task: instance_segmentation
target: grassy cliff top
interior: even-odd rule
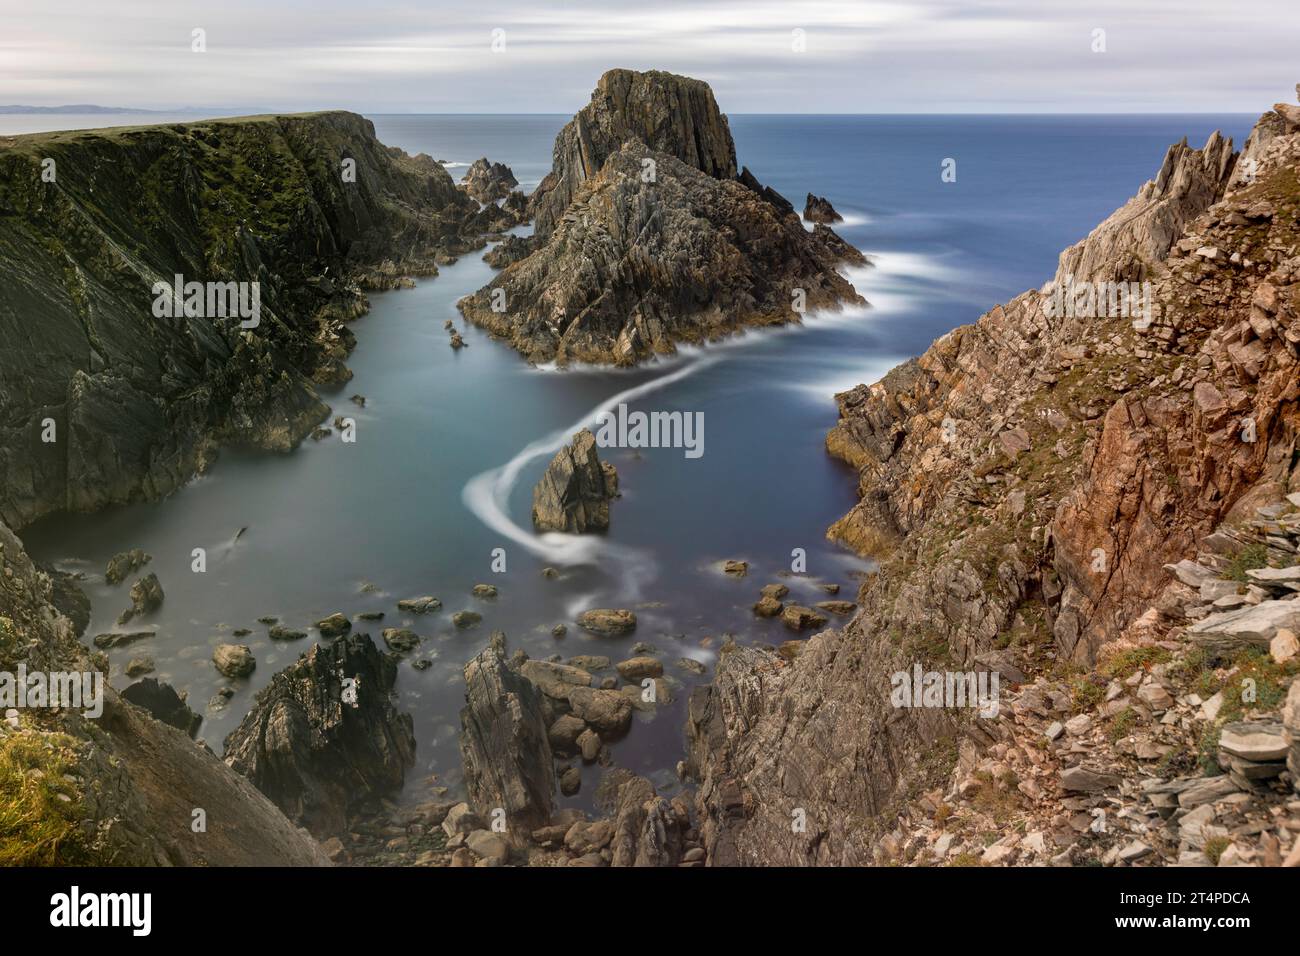
[[[278,123],[284,120],[305,120],[332,117],[346,118],[351,121],[366,121],[358,114],[344,110],[323,110],[310,112],[292,113],[274,113],[243,116],[210,118],[183,122],[156,123],[124,126],[113,126],[19,134],[0,137],[0,148],[15,148],[51,144],[66,144],[88,137],[94,137],[112,140],[126,138],[134,134],[165,130],[178,131],[221,125],[245,125]]]

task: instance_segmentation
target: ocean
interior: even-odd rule
[[[730,117],[740,162],[802,209],[806,192],[828,197],[846,220],[835,229],[874,260],[849,275],[871,306],[810,316],[802,326],[741,336],[630,371],[536,368],[461,320],[454,302],[487,282],[493,271],[474,252],[411,289],[373,295],[371,313],[357,321],[352,383],[326,396],[335,412],[357,419],[357,442],[309,441],[289,456],[225,452],[210,471],[164,501],[43,520],[22,533],[33,556],[85,574],[94,614],[88,635],[109,629],[128,601],[125,586],[106,587],[102,571],[111,554],[137,546],[150,552],[167,600],[147,622],[159,636],[110,654],[117,687],[127,660],[146,654],[205,718],[200,734],[217,752],[262,687],[316,638],[274,644],[256,619],[270,615],[300,629],[334,612],[385,611],[381,625],[354,625],[379,640],[380,627],[410,624],[425,640],[399,669],[399,702],[414,715],[418,752],[403,798],[420,803],[434,783],[458,793],[461,769],[456,739],[463,696],[462,666],[499,629],[531,656],[603,654],[621,661],[638,642],[652,645],[673,681],[673,699],[637,715],[631,733],[613,747],[614,763],[651,777],[666,794],[674,792],[689,688],[709,679],[723,641],[780,643],[794,635],[749,610],[763,584],[782,580],[796,599],[823,600],[818,584],[838,583],[849,600],[871,565],[825,540],[825,529],[855,503],[856,475],[824,452],[824,437],[836,420],[835,392],[878,378],[937,337],[1052,276],[1060,249],[1081,238],[1155,174],[1168,146],[1184,137],[1199,147],[1215,128],[1242,144],[1254,116],[739,116]],[[681,448],[608,451],[622,482],[608,535],[578,539],[535,536],[528,521],[532,487],[559,443],[602,409],[627,408],[702,415],[703,455],[689,458]],[[551,143],[565,116],[373,116],[381,141],[441,159],[456,177],[479,155],[508,164],[528,190],[549,170]],[[589,607],[632,607],[640,619],[635,634],[615,639],[585,635],[572,622]],[[211,665],[212,646],[236,640],[251,645],[258,667],[247,681],[227,682]],[[396,600],[425,594],[440,597],[443,611],[421,618],[399,614]],[[584,767],[581,792],[561,803],[589,807],[601,768]],[[478,628],[457,631],[449,617],[464,608],[484,615]],[[442,323],[451,317],[470,347],[452,352]],[[750,574],[737,580],[720,573],[725,559],[748,560]],[[231,683],[236,695],[222,710],[208,706],[218,687]],[[194,547],[208,549],[208,573],[189,570]],[[497,585],[495,600],[470,596],[477,583]],[[2,117],[0,132],[20,132],[24,117]],[[705,665],[703,676],[675,662],[686,657]],[[781,578],[802,555],[807,573]]]

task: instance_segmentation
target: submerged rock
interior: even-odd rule
[[[636,628],[637,620],[635,613],[625,609],[590,609],[579,615],[577,622],[580,627],[589,632],[604,636],[618,636],[632,632]]]
[[[600,460],[594,435],[586,428],[574,435],[572,443],[557,452],[533,492],[532,520],[536,530],[581,533],[606,530],[609,526],[609,501],[617,495],[617,474],[613,465]]]
[[[400,788],[406,771],[414,763],[415,741],[411,716],[398,711],[392,698],[397,663],[380,652],[367,634],[351,634],[328,645],[316,644],[296,662],[275,675],[237,729],[225,739],[225,762],[249,779],[293,820],[320,837],[344,833],[349,816],[361,802]]]

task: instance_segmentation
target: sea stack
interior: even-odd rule
[[[597,453],[595,437],[589,429],[583,429],[574,435],[573,442],[558,451],[534,490],[532,516],[536,530],[578,533],[607,530],[609,526],[609,501],[618,495],[618,476],[613,465],[601,461]]]
[[[828,199],[808,192],[803,217],[807,222],[826,224],[843,221],[843,216],[836,211]]]
[[[530,200],[535,219],[534,249],[458,305],[466,318],[512,345],[534,362],[632,365],[657,354],[672,354],[677,343],[711,341],[745,327],[798,321],[804,311],[865,302],[836,267],[845,262],[864,264],[866,258],[823,224],[808,232],[791,204],[738,165],[729,126],[705,82],[668,73],[613,70],[602,76],[590,101],[556,137],[552,168]]]

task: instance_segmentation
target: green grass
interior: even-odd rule
[[[0,866],[38,866],[87,864],[93,862],[79,827],[82,814],[80,801],[74,789],[63,777],[76,765],[73,738],[65,734],[23,730],[0,735]]]
[[[1246,583],[1250,580],[1246,573],[1249,570],[1262,568],[1267,566],[1267,548],[1262,544],[1257,543],[1246,546],[1229,556],[1228,563],[1223,575],[1227,579],[1241,583]]]

